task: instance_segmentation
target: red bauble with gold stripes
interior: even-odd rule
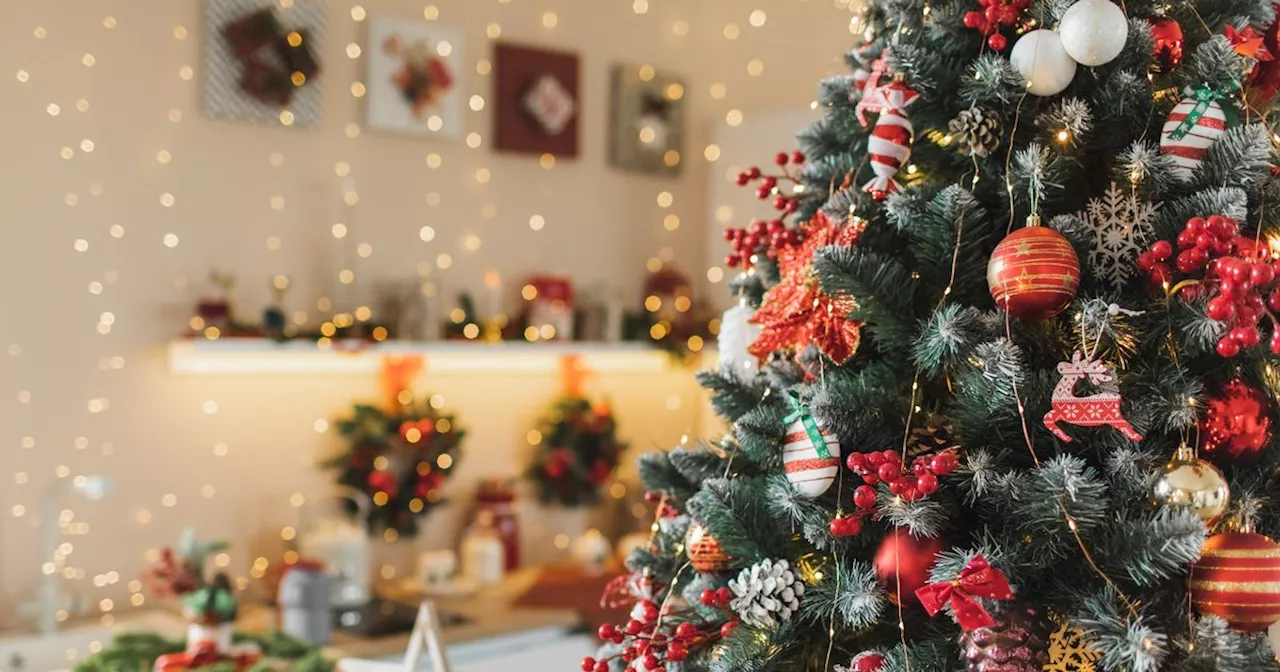
[[[686,551],[691,564],[697,572],[708,573],[720,572],[731,569],[731,558],[724,552],[719,543],[700,523],[692,522],[688,530],[685,541]]]
[[[1206,541],[1201,557],[1191,568],[1190,585],[1193,604],[1202,615],[1216,615],[1227,621],[1232,629],[1245,632],[1261,632],[1280,620],[1280,544],[1263,535],[1250,532],[1232,532],[1215,535]]]
[[[1079,260],[1073,247],[1061,233],[1046,227],[1031,224],[1009,235],[997,245],[990,258],[987,274],[990,292],[997,305],[1016,317],[1027,319],[1043,319],[1055,316],[1069,306],[1074,299],[1081,280]]]

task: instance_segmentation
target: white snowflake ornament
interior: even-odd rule
[[[1122,289],[1126,282],[1138,274],[1136,260],[1139,253],[1149,240],[1159,205],[1141,201],[1134,192],[1126,193],[1113,182],[1101,198],[1090,199],[1085,210],[1078,215],[1093,234],[1092,248],[1087,260],[1095,276],[1108,284],[1116,291]]]
[[[805,584],[791,568],[786,560],[765,559],[741,571],[738,576],[729,582],[729,587],[735,597],[728,606],[748,625],[760,628],[773,628],[790,619],[799,610],[799,601],[804,592]]]

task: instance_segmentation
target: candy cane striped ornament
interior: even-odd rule
[[[1202,164],[1210,146],[1219,139],[1234,123],[1234,110],[1220,103],[1225,96],[1204,87],[1193,90],[1173,109],[1162,130],[1160,145],[1161,153],[1171,156],[1175,164],[1175,173],[1184,179],[1190,179]]]
[[[833,484],[839,472],[841,452],[839,442],[833,433],[819,425],[800,401],[793,391],[788,397],[793,411],[783,420],[788,423],[783,451],[784,472],[789,483],[803,496],[813,498],[820,496]]]
[[[889,194],[898,191],[899,185],[894,179],[898,171],[909,159],[913,137],[913,127],[903,111],[920,95],[901,81],[894,81],[876,90],[872,104],[880,107],[881,111],[868,141],[869,160],[873,171],[876,176],[863,187],[864,191],[871,194],[877,200],[882,200]]]

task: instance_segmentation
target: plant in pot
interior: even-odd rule
[[[201,541],[196,538],[193,530],[187,529],[176,547],[161,548],[158,560],[144,572],[143,577],[151,595],[161,598],[177,597],[181,603],[182,612],[188,623],[187,649],[193,651],[202,643],[211,642],[217,652],[230,651],[234,624],[238,611],[233,585],[225,573],[215,573],[210,581],[205,575],[205,564],[210,555],[221,552],[229,546],[225,541]]]

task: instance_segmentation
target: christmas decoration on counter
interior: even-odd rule
[[[462,574],[465,578],[476,585],[489,587],[500,584],[505,574],[505,548],[502,540],[491,519],[486,516],[479,516],[468,526],[461,543]]]
[[[841,453],[838,438],[828,430],[823,429],[793,391],[787,396],[792,412],[782,420],[787,426],[784,438],[783,461],[786,478],[799,493],[810,498],[817,497],[826,492],[834,482],[839,471]]]
[[[1184,52],[1184,34],[1181,26],[1176,19],[1166,16],[1160,16],[1149,19],[1154,45],[1153,55],[1155,62],[1153,69],[1156,74],[1167,74],[1178,68],[1182,63]]]
[[[1063,235],[1057,231],[1041,225],[1038,215],[1029,216],[1026,226],[1009,234],[995,248],[988,263],[987,278],[991,294],[1000,308],[1021,319],[1046,319],[1058,315],[1074,300],[1081,278],[1079,263],[1075,250]]]
[[[457,296],[456,307],[450,311],[448,320],[445,325],[444,333],[447,340],[476,340],[483,334],[482,320],[477,311],[474,298],[470,292],[462,292]]]
[[[319,562],[299,561],[287,566],[278,588],[276,601],[280,612],[280,628],[286,634],[308,644],[323,645],[329,642],[332,623],[331,601],[332,581]]]
[[[314,125],[320,121],[322,92],[319,54],[323,53],[324,14],[322,4],[311,0],[301,0],[286,11],[277,11],[277,3],[266,0],[211,0],[205,4],[204,110],[212,117],[302,127]]]
[[[124,632],[113,637],[111,643],[76,664],[73,672],[113,672],[151,669],[167,672],[193,672],[200,669],[209,672],[227,672],[244,669],[263,670],[287,669],[293,672],[332,672],[336,666],[322,656],[320,648],[308,645],[283,633],[274,632],[262,638],[236,633],[234,647],[245,647],[238,656],[218,657],[210,652],[207,646],[196,652],[184,651],[184,641],[168,638],[152,632]],[[248,655],[249,650],[261,651],[257,656]]]
[[[1004,574],[990,565],[984,556],[979,554],[972,558],[954,579],[928,584],[916,590],[915,594],[931,618],[949,604],[953,616],[965,633],[981,628],[987,628],[995,625],[995,620],[976,598],[1007,601],[1013,599],[1014,595]]]
[[[1244,632],[1261,632],[1280,619],[1280,545],[1266,536],[1247,530],[1237,532],[1227,532],[1210,537],[1205,543],[1200,559],[1192,566],[1189,581],[1192,603],[1201,614],[1218,616],[1226,620],[1233,630]]]
[[[1007,38],[1000,32],[1003,25],[1014,29],[1022,22],[1023,13],[1030,7],[1030,0],[978,0],[980,10],[966,12],[963,16],[963,23],[965,27],[976,30],[986,37],[987,46],[996,51],[1002,51],[1008,46]]]
[[[1076,626],[1068,619],[1061,619],[1057,628],[1049,636],[1048,662],[1042,668],[1044,672],[1097,672],[1097,667],[1102,657],[1090,638],[1088,631]]]
[[[1027,83],[1026,90],[1034,95],[1044,97],[1052,96],[1062,92],[1070,85],[1076,75],[1077,63],[1065,50],[1059,33],[1046,29],[1039,29],[1027,33],[1018,39],[1010,55],[1010,61],[1016,70],[1023,76]]]
[[[620,169],[667,176],[679,176],[684,162],[686,113],[685,92],[687,84],[683,78],[661,70],[655,71],[651,65],[614,65],[611,75],[611,107],[609,142],[609,162]]]
[[[283,340],[288,337],[296,334],[296,326],[288,324],[284,308],[284,296],[290,285],[290,279],[284,274],[273,276],[270,286],[273,296],[273,304],[264,310],[262,322],[267,336],[276,340]]]
[[[1071,58],[1081,65],[1093,67],[1105,64],[1115,59],[1125,47],[1128,34],[1128,20],[1121,8],[1108,0],[1079,0],[1068,9],[1061,19],[1058,29],[1063,48]]]
[[[719,332],[717,336],[718,359],[721,371],[730,373],[741,378],[752,378],[759,371],[759,360],[749,352],[750,345],[759,337],[761,330],[760,326],[749,322],[756,310],[750,306],[745,297],[741,297],[738,303],[724,312],[721,318]]]
[[[520,521],[516,509],[517,494],[512,483],[496,479],[489,479],[481,482],[476,495],[476,521],[482,518],[496,533],[502,543],[504,552],[504,569],[509,573],[521,567],[520,544]]]
[[[1207,400],[1204,418],[1201,423],[1201,450],[1212,458],[1230,461],[1257,457],[1271,442],[1274,407],[1266,393],[1239,379],[1231,379]]]
[[[229,577],[224,573],[215,573],[211,579],[205,575],[205,565],[209,557],[229,547],[225,541],[199,541],[193,530],[188,528],[183,534],[177,546],[160,548],[159,560],[142,573],[143,582],[155,598],[178,597],[182,604],[183,615],[188,621],[187,650],[192,653],[200,643],[211,643],[213,655],[226,653],[231,647],[233,623],[238,613],[238,604]]]
[[[724,551],[718,542],[704,526],[695,521],[690,524],[685,540],[686,553],[694,569],[702,573],[713,573],[725,571],[732,567],[732,560]]]
[[[537,485],[539,499],[544,503],[554,503],[569,507],[594,505],[601,500],[603,486],[611,480],[626,446],[618,441],[616,422],[608,404],[594,404],[581,396],[568,396],[557,401],[538,424],[537,432],[541,439],[536,447],[533,462],[526,475]]]
[[[362,491],[373,503],[366,522],[369,532],[382,534],[393,529],[395,536],[414,536],[417,532],[419,518],[443,501],[443,487],[460,455],[461,444],[466,432],[459,427],[453,414],[441,412],[426,399],[419,400],[408,394],[408,403],[400,403],[386,410],[366,404],[356,404],[348,416],[338,421],[337,428],[349,445],[343,452],[324,463],[323,467],[336,470],[338,483]],[[347,511],[355,515],[359,508],[351,503]]]
[[[787,560],[766,559],[742,570],[728,585],[734,596],[729,605],[745,624],[760,628],[773,628],[790,620],[797,611],[805,590],[805,584],[793,570]]]
[[[700,352],[712,335],[709,326],[710,317],[699,304],[695,303],[692,284],[684,274],[673,268],[665,267],[647,275],[643,288],[643,300],[640,312],[631,312],[626,315],[624,331],[628,340],[648,342],[679,357],[685,357]]]
[[[1226,512],[1230,501],[1229,486],[1223,473],[1211,463],[1196,457],[1191,447],[1184,443],[1180,445],[1175,455],[1153,486],[1153,498],[1157,505],[1188,508],[1210,527],[1216,524]]]
[[[905,605],[899,595],[906,594],[908,602],[913,602],[916,591],[928,584],[930,572],[938,554],[945,550],[945,544],[939,539],[928,537],[916,537],[901,528],[895,528],[891,533],[885,536],[874,557],[874,566],[876,577],[889,593],[890,599]]]
[[[1002,140],[999,120],[993,111],[979,107],[972,107],[962,111],[948,123],[948,131],[952,138],[952,143],[962,154],[985,157],[997,150]]]
[[[868,141],[869,162],[875,177],[863,186],[863,191],[869,193],[877,200],[881,200],[900,189],[895,177],[902,167],[908,163],[914,138],[914,128],[904,112],[920,95],[902,81],[896,80],[876,90],[871,99],[879,108],[879,115]]]
[[[762,326],[762,332],[749,349],[751,354],[762,360],[775,353],[795,353],[813,345],[836,364],[844,364],[855,354],[861,339],[861,324],[848,318],[857,306],[855,298],[844,295],[832,296],[825,293],[813,276],[813,256],[818,249],[829,246],[847,246],[856,244],[863,223],[838,224],[819,213],[801,227],[804,241],[797,247],[787,249],[779,255],[778,264],[781,281],[768,290],[763,304],[749,321]]]
[[[579,568],[589,575],[598,575],[604,573],[613,555],[613,548],[611,543],[598,529],[592,528],[585,532],[575,540],[571,549],[573,557]]]
[[[1234,84],[1229,90],[1223,90],[1202,86],[1186,89],[1186,97],[1174,107],[1162,129],[1160,140],[1160,152],[1173,158],[1175,165],[1175,173],[1185,180],[1190,180],[1200,168],[1211,146],[1229,129],[1238,124],[1238,117],[1230,97],[1239,87]]]
[[[1275,319],[1269,307],[1280,306],[1280,288],[1275,285],[1280,262],[1272,260],[1266,248],[1255,244],[1252,238],[1241,235],[1235,220],[1217,214],[1207,218],[1195,217],[1190,219],[1175,240],[1179,250],[1173,270],[1168,263],[1173,254],[1173,246],[1167,241],[1157,241],[1138,259],[1139,269],[1147,271],[1153,284],[1174,285],[1184,298],[1207,298],[1206,312],[1211,319],[1224,323],[1227,328],[1218,341],[1216,349],[1221,357],[1233,358],[1242,350],[1258,346],[1262,339],[1257,326],[1264,316],[1269,317],[1274,325]],[[1280,353],[1280,330],[1273,328],[1270,346],[1273,353]]]
[[[458,137],[462,130],[463,83],[461,78],[464,71],[463,58],[467,48],[462,32],[437,21],[411,20],[374,14],[368,18],[369,31],[363,52],[367,60],[366,94],[364,98],[366,123],[372,129],[423,136]]]
[[[851,660],[848,666],[835,665],[835,672],[879,672],[882,668],[885,662],[885,655],[875,652],[869,651],[857,654]]]
[[[1042,672],[1049,659],[1049,638],[1052,628],[1052,622],[1031,605],[1014,604],[995,618],[993,624],[964,631],[960,637],[962,659],[970,672]]]
[[[497,150],[538,155],[549,154],[558,158],[574,158],[578,156],[582,118],[580,58],[576,53],[546,49],[504,42],[494,46],[493,74],[495,85],[494,139]]]
[[[1058,424],[1065,423],[1085,427],[1111,426],[1117,429],[1127,438],[1135,442],[1141,441],[1142,437],[1123,416],[1121,408],[1122,398],[1111,367],[1104,362],[1093,360],[1077,350],[1069,362],[1058,363],[1057,370],[1062,376],[1052,392],[1052,409],[1045,414],[1043,422],[1059,439],[1069,443],[1074,440]],[[1077,396],[1075,389],[1077,384],[1084,379],[1099,390],[1087,396]]]
[[[324,498],[310,506],[322,509],[310,517],[316,521],[299,532],[297,552],[303,557],[321,562],[329,575],[331,588],[330,603],[332,607],[351,609],[367,604],[373,596],[372,550],[368,534],[367,519],[372,511],[373,503],[365,490],[346,486],[336,486],[337,496],[333,498]],[[349,518],[349,506],[357,512],[355,520]]]
[[[1153,227],[1160,204],[1141,201],[1135,190],[1126,193],[1113,182],[1102,198],[1090,199],[1085,210],[1078,216],[1093,233],[1093,247],[1088,256],[1088,263],[1092,269],[1094,276],[1107,282],[1114,291],[1120,291],[1132,277],[1138,274],[1135,262],[1143,247],[1147,245],[1153,234]]]

